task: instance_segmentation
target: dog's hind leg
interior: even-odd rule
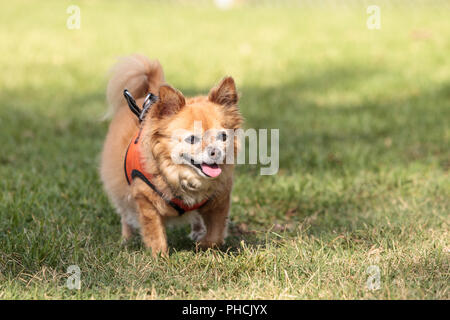
[[[133,230],[124,217],[121,218],[122,232],[122,240],[125,242],[129,240],[133,235]]]
[[[121,203],[117,203],[116,206],[117,211],[119,214],[121,218],[121,228],[122,242],[126,242],[132,238],[135,232],[135,230],[139,228],[139,224],[137,220],[137,213],[133,212],[135,211],[128,207],[126,207]]]

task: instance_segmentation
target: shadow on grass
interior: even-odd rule
[[[439,158],[445,166],[445,147],[440,139],[445,132],[448,109],[444,103],[431,111],[427,102],[431,99],[445,102],[449,95],[449,83],[430,92],[422,92],[419,96],[412,94],[397,100],[387,99],[355,106],[335,104],[318,107],[315,101],[301,94],[302,89],[312,89],[316,92],[324,91],[338,84],[344,89],[376,74],[374,69],[362,70],[338,67],[306,78],[297,78],[276,87],[265,88],[241,86],[240,91],[244,93],[241,108],[247,119],[247,128],[281,128],[280,167],[288,174],[296,171],[313,173],[339,170],[342,166],[355,171],[377,164],[387,165],[392,159],[400,159],[400,164],[406,165],[410,162],[433,157]],[[62,88],[54,102],[47,101],[48,96],[40,95],[39,91],[31,92],[27,89],[0,93],[0,117],[2,124],[0,131],[3,141],[3,152],[0,158],[0,164],[10,172],[24,172],[34,165],[38,176],[45,180],[64,181],[67,177],[56,176],[64,172],[55,169],[94,167],[85,169],[96,175],[96,156],[100,151],[108,124],[98,122],[98,105],[104,104],[104,94],[99,92],[73,93],[67,88]],[[331,201],[324,200],[311,203],[310,199],[298,199],[298,202],[306,202],[310,205],[299,209],[303,218],[326,209],[344,213],[349,205],[358,206],[360,202],[350,203],[345,195],[342,201]],[[253,246],[263,245],[264,240],[252,234],[236,233],[231,235],[226,250],[237,251],[242,240]],[[187,238],[188,230],[175,230],[169,234],[170,245],[178,250],[195,250],[195,245]],[[386,138],[398,143],[410,142],[419,146],[412,149],[407,145],[386,149]],[[346,219],[342,225],[337,218],[319,229],[331,232],[336,226],[345,227]],[[210,89],[180,88],[187,95],[206,94]],[[368,153],[359,156],[352,153],[355,147]],[[57,103],[61,108],[49,107],[50,112],[41,106]],[[99,216],[115,215],[110,207]],[[129,248],[140,250],[142,245],[136,242]],[[89,224],[79,232],[92,233]],[[248,170],[239,170],[239,174],[248,174]],[[44,167],[43,163],[52,163],[50,168]],[[353,218],[364,222],[364,218],[357,216]],[[350,125],[346,121],[351,118],[355,122]],[[33,228],[31,219],[27,228]],[[82,179],[74,175],[71,179]],[[101,188],[99,180],[96,187]]]

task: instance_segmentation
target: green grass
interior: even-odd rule
[[[300,299],[449,299],[449,222],[450,22],[446,13],[449,3],[439,2],[446,7],[381,3],[381,30],[367,30],[365,6],[336,7],[244,6],[228,11],[218,11],[212,6],[165,5],[144,1],[13,1],[0,10],[0,144],[0,299],[142,298],[173,299],[233,298]],[[127,246],[120,246],[120,222],[103,191],[98,175],[99,155],[108,124],[99,120],[105,109],[106,73],[117,57],[135,52],[159,58],[165,69],[167,81],[188,95],[205,93],[226,74],[234,76],[242,96],[240,105],[248,128],[280,128],[280,170],[276,176],[260,176],[257,166],[244,165],[237,168],[232,208],[230,237],[224,250],[197,252],[187,236],[188,228],[169,231],[170,258],[154,260],[137,239]],[[66,29],[66,7],[74,2],[81,7],[81,30]],[[82,290],[66,289],[67,267],[76,263],[81,269]],[[381,270],[380,289],[372,292],[366,288],[368,266],[377,265]]]

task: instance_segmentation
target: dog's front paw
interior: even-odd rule
[[[151,247],[147,249],[150,249],[153,257],[155,258],[160,256],[163,257],[167,257],[169,256],[168,252],[168,248],[166,246],[165,248],[159,247]]]
[[[204,240],[204,239],[197,242],[197,247],[201,249],[216,248],[217,248],[223,245],[224,243],[224,241],[212,241]]]
[[[162,256],[168,256],[168,248],[167,244],[164,240],[160,239],[155,239],[151,240],[147,239],[144,239],[144,243],[147,249],[151,251],[153,257]]]
[[[202,184],[200,180],[196,178],[192,177],[188,178],[186,178],[181,180],[181,185],[183,188],[184,189],[190,191],[195,191],[200,189]]]

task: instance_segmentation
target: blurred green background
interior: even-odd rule
[[[449,1],[237,1],[233,7],[222,11],[211,1],[19,1],[1,5],[0,16],[0,178],[0,298],[264,298],[268,299],[329,298],[449,298],[449,204],[450,38]],[[241,96],[240,107],[248,128],[280,129],[280,171],[274,176],[260,176],[258,166],[238,166],[235,182],[229,239],[223,251],[196,252],[184,229],[169,231],[171,255],[167,261],[154,261],[137,240],[127,247],[120,246],[120,221],[105,196],[98,175],[99,155],[108,124],[99,120],[106,109],[105,92],[108,71],[118,58],[136,52],[161,60],[168,82],[186,95],[206,94],[225,74],[234,76]],[[77,263],[82,271],[82,290],[66,289],[67,266]],[[366,6],[373,4],[380,6],[381,30],[368,30]],[[378,265],[381,271],[381,287],[376,291],[367,290],[367,266]],[[69,5],[80,7],[81,29],[67,29]]]

